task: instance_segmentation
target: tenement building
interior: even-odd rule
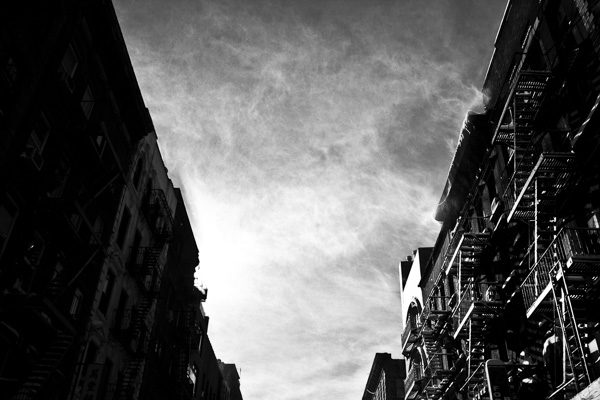
[[[407,360],[406,399],[541,399],[598,398],[589,394],[599,378],[600,302],[600,90],[600,2],[581,0],[508,1],[483,88],[485,113],[467,115],[436,214],[442,228],[432,249],[420,249],[401,265],[404,329],[401,349]]]
[[[204,351],[215,359],[204,372],[223,380],[215,355],[204,349],[210,347],[206,332],[207,320],[202,307],[207,291],[194,286],[194,274],[198,265],[198,251],[180,189],[173,188],[159,150],[152,120],[142,98],[111,1],[83,2],[64,0],[52,2],[4,2],[0,7],[0,395],[4,399],[195,399],[228,400],[229,394],[226,389],[196,397],[198,379],[192,358]],[[228,387],[221,380],[213,385]]]
[[[376,353],[368,379],[363,395],[362,400],[400,400],[404,399],[404,380],[406,376],[405,360],[393,359],[390,353]]]

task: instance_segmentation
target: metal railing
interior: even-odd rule
[[[132,273],[137,274],[143,276],[147,275],[151,275],[155,267],[157,266],[161,251],[154,247],[140,247],[131,251],[133,252],[138,251],[134,254],[131,254],[129,263],[128,264],[130,269]]]
[[[161,244],[165,243],[172,235],[174,223],[170,208],[164,192],[162,189],[154,189],[147,191],[144,197],[142,209],[147,220],[153,231],[156,241]]]
[[[588,228],[563,228],[533,267],[521,285],[521,289],[525,307],[529,315],[532,310],[530,310],[539,297],[546,294],[548,286],[551,283],[550,278],[552,271],[558,263],[564,263],[573,257],[577,256],[600,255],[600,229]]]
[[[475,300],[475,286],[472,278],[470,278],[466,287],[462,291],[460,298],[454,309],[452,314],[453,324],[454,329],[457,329],[467,313],[472,304]]]

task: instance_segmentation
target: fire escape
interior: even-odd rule
[[[150,246],[138,248],[127,268],[134,279],[142,296],[132,309],[123,311],[116,319],[113,331],[129,354],[129,361],[118,383],[113,400],[136,398],[137,383],[143,371],[148,352],[151,351],[149,320],[161,288],[162,272],[161,258],[166,244],[171,237],[173,226],[172,215],[164,193],[160,188],[149,191],[144,198],[142,206],[142,212],[152,232],[153,238]]]
[[[206,290],[202,291],[194,287],[185,290],[189,293],[185,296],[192,298],[183,310],[182,309],[180,318],[177,324],[178,332],[178,341],[181,345],[178,346],[178,369],[176,374],[177,386],[178,390],[177,394],[179,398],[189,399],[193,397],[192,389],[189,384],[190,355],[192,350],[200,349],[202,338],[202,331],[199,324],[200,312],[200,303],[206,301]]]
[[[73,344],[75,340],[73,335],[58,331],[55,337],[41,357],[39,361],[29,374],[27,378],[22,385],[17,391],[12,398],[14,400],[30,400],[38,398],[39,393],[42,393],[44,388],[50,381]]]
[[[475,278],[481,273],[482,259],[483,253],[490,244],[490,233],[463,232],[458,234],[458,244],[446,269],[446,274],[454,278],[458,285],[455,294],[457,301],[452,311],[452,330],[451,335],[454,340],[461,343],[460,352],[465,356],[465,364],[455,391],[466,391],[470,398],[480,398],[485,392],[484,373],[485,351],[485,334],[489,324],[499,314],[500,302],[496,301],[495,295],[496,283],[476,283]]]
[[[556,315],[555,330],[563,349],[565,355],[563,372],[555,391],[550,397],[561,394],[571,396],[585,388],[593,379],[590,369],[591,362],[589,349],[582,340],[587,338],[589,326],[587,316],[590,309],[598,306],[600,274],[600,229],[576,229],[563,228],[535,265],[521,286],[528,318],[538,313],[544,313],[552,316]]]
[[[419,319],[408,323],[403,335],[404,355],[408,355],[416,349],[422,349],[424,356],[420,363],[415,364],[410,368],[405,381],[406,399],[440,399],[446,391],[452,384],[455,377],[461,370],[452,364],[459,361],[444,345],[444,341],[447,337],[451,323],[452,308],[455,302],[455,298],[451,297],[445,292],[444,283],[446,275],[443,270],[444,266],[450,259],[457,245],[458,235],[454,235],[444,246],[433,268],[432,276],[435,282]]]
[[[526,255],[521,262],[521,269],[529,270],[520,287],[530,325],[545,320],[551,322],[557,338],[562,344],[564,359],[562,376],[558,378],[555,390],[549,397],[568,395],[569,398],[591,382],[589,350],[581,339],[588,324],[584,312],[585,302],[597,299],[597,283],[600,276],[598,270],[600,249],[597,230],[584,230],[564,229],[557,233],[557,201],[570,189],[576,174],[576,156],[570,152],[545,151],[540,141],[547,132],[537,129],[534,124],[543,103],[551,76],[545,71],[521,71],[517,77],[507,111],[511,117],[509,123],[500,126],[495,138],[496,143],[503,143],[512,149],[512,176],[503,197],[507,213],[507,221],[520,220],[533,229],[533,235]],[[535,357],[541,362],[541,353]]]

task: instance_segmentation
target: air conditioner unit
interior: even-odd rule
[[[33,166],[37,171],[40,171],[43,165],[44,161],[44,160],[37,148],[33,147],[28,147],[26,151],[21,156],[29,160]]]

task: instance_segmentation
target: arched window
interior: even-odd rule
[[[409,306],[406,324],[406,328],[410,329],[414,329],[418,327],[419,323],[419,316],[422,310],[420,303],[417,298],[413,298]]]

